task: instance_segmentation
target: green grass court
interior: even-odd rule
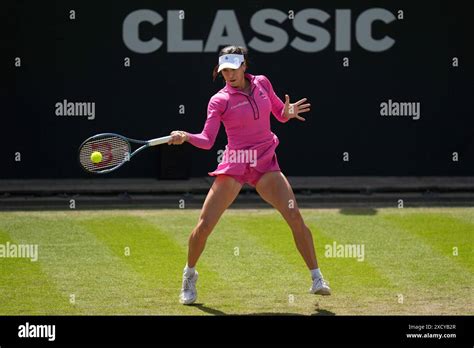
[[[39,249],[38,262],[23,258],[0,258],[0,315],[196,315],[235,314],[360,315],[437,314],[474,315],[474,264],[473,260],[474,208],[406,208],[390,209],[340,211],[336,209],[302,209],[302,214],[315,239],[320,266],[333,291],[333,296],[323,297],[309,294],[310,277],[302,258],[297,251],[289,228],[277,211],[269,209],[227,210],[207,242],[207,247],[197,267],[200,274],[197,306],[182,306],[178,301],[182,270],[186,260],[187,239],[199,216],[199,210],[129,210],[30,212],[0,212],[0,243],[37,244]],[[325,245],[332,245],[334,241],[338,244],[364,244],[364,261],[360,262],[355,258],[325,258]]]

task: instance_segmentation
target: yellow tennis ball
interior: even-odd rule
[[[90,157],[92,162],[95,163],[100,163],[102,160],[102,156],[101,152],[96,151],[92,153]]]

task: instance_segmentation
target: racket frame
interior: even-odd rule
[[[130,161],[133,156],[145,149],[149,147],[158,145],[166,143],[171,139],[171,136],[166,136],[152,139],[147,141],[145,140],[140,140],[126,137],[122,135],[114,133],[100,133],[90,137],[83,141],[79,147],[79,154],[78,158],[80,167],[86,172],[94,174],[105,174],[113,171],[122,167],[125,163]],[[129,150],[131,150],[131,143],[139,144],[143,145],[136,149],[132,152],[128,154],[127,159],[123,161],[119,164],[113,167],[98,171],[93,172],[86,169],[84,167],[80,161],[80,152],[84,145],[88,142],[96,138],[107,137],[117,137],[127,142],[129,146]]]

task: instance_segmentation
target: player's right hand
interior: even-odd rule
[[[170,133],[171,137],[172,138],[168,141],[168,145],[180,145],[184,143],[187,139],[186,133],[183,131],[179,131],[179,130],[177,131],[173,131]]]

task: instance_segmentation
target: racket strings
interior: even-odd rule
[[[79,156],[81,165],[89,172],[96,172],[115,167],[130,159],[130,144],[126,140],[119,137],[107,136],[108,137],[94,138],[84,144],[80,150],[80,156]],[[91,161],[91,154],[96,151],[102,153],[102,159],[98,164]]]

